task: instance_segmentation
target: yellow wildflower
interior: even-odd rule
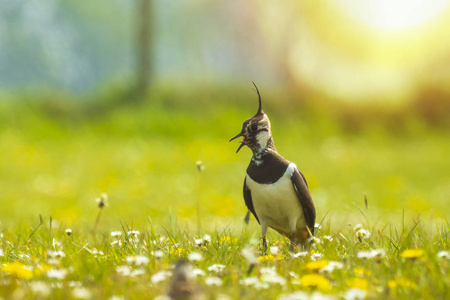
[[[367,276],[371,276],[372,274],[372,272],[360,267],[361,268],[355,268],[353,269],[355,276],[362,277]]]
[[[31,269],[26,268],[23,264],[17,261],[14,262],[9,264],[4,264],[1,268],[2,271],[18,278],[20,278],[29,279],[33,277],[33,273]]]
[[[279,253],[275,256],[274,256],[271,254],[269,254],[264,256],[260,256],[259,255],[258,260],[262,262],[274,261],[278,261],[283,259],[283,257],[281,253]]]
[[[306,269],[314,271],[317,271],[325,267],[329,264],[329,261],[327,260],[320,260],[318,261],[312,261],[308,262],[305,266]]]
[[[51,266],[47,264],[41,264],[43,265],[39,265],[32,271],[34,271],[34,275],[36,276],[40,276],[42,273],[47,271],[51,269]]]
[[[403,251],[400,255],[402,257],[406,258],[413,259],[421,257],[425,255],[425,251],[424,250],[419,248],[420,249],[408,249]]]
[[[390,289],[396,289],[397,287],[402,288],[410,288],[414,289],[417,287],[416,284],[406,279],[402,278],[396,278],[398,279],[388,281],[388,285]]]
[[[187,249],[186,249],[179,247],[180,248],[172,249],[170,252],[170,254],[174,255],[178,255],[178,256],[184,253],[187,253]]]
[[[238,242],[238,238],[234,237],[227,236],[223,236],[220,238],[220,242],[223,243],[236,243]]]
[[[324,276],[317,274],[309,274],[302,276],[301,279],[300,278],[302,285],[306,287],[311,287],[316,288],[323,291],[331,289],[331,285],[329,281]]]
[[[354,277],[356,278],[353,278],[348,281],[347,280],[347,285],[350,287],[359,289],[364,290],[366,290],[368,287],[368,282],[366,279],[362,278]]]

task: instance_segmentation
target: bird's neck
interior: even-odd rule
[[[262,163],[262,159],[264,155],[271,151],[276,152],[276,149],[274,144],[273,139],[269,132],[266,136],[259,136],[258,135],[257,142],[250,147],[253,153],[252,160],[252,162],[258,165]]]

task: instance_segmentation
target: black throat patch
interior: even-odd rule
[[[284,174],[289,165],[289,161],[280,156],[278,153],[269,150],[264,153],[262,153],[260,158],[253,157],[247,169],[247,175],[254,181],[261,184],[270,184],[275,182],[279,180]]]

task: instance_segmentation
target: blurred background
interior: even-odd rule
[[[367,220],[371,225],[403,222],[404,218],[444,221],[449,217],[450,173],[449,149],[450,117],[450,0],[378,0],[254,1],[120,0],[70,1],[44,0],[0,1],[0,195],[3,205],[0,215],[3,224],[37,221],[39,213],[65,224],[92,224],[98,211],[95,200],[103,191],[109,195],[109,204],[102,216],[103,226],[120,226],[121,221],[141,227],[150,222],[169,226],[177,222],[197,229],[199,215],[204,228],[223,226],[240,229],[246,211],[242,196],[242,184],[250,154],[249,150],[234,154],[238,144],[227,141],[240,131],[242,122],[257,111],[257,98],[251,87],[254,80],[262,93],[265,112],[271,117],[275,142],[280,153],[297,164],[308,180],[318,211],[318,221],[336,229]],[[198,160],[205,169],[199,173]]]

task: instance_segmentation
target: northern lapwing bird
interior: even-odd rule
[[[236,154],[243,146],[247,146],[252,150],[253,154],[245,176],[243,192],[246,206],[261,226],[263,248],[267,249],[266,235],[268,226],[291,240],[291,251],[297,243],[303,247],[308,247],[308,238],[314,234],[314,227],[316,214],[314,205],[305,178],[295,164],[282,157],[277,151],[274,145],[269,118],[262,110],[261,96],[255,82],[254,84],[259,100],[259,107],[257,113],[243,123],[241,132],[229,141],[242,137],[244,137],[238,148]]]

